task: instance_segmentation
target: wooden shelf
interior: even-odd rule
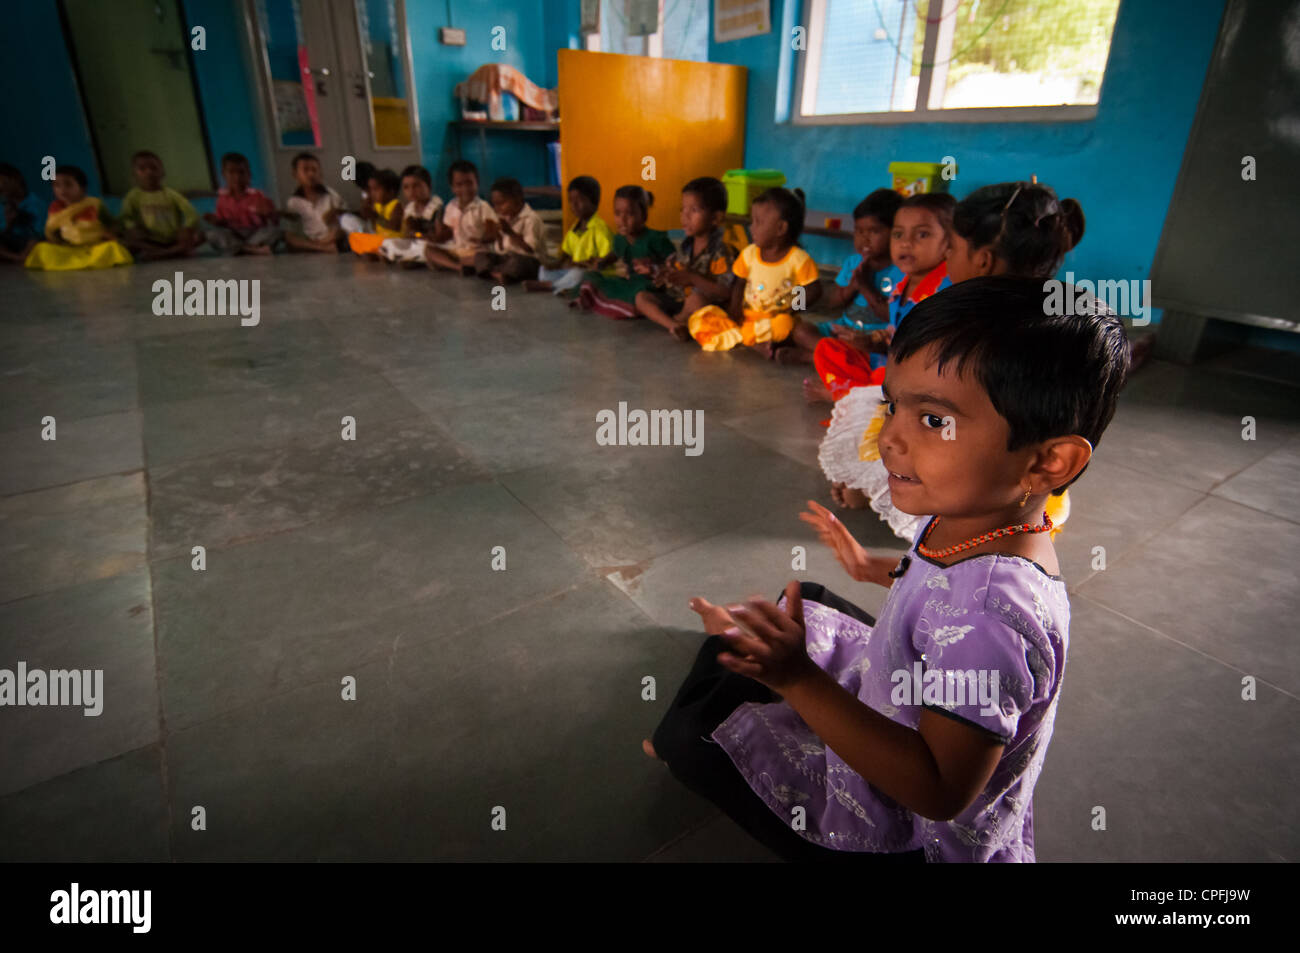
[[[488,120],[478,120],[461,119],[448,121],[450,125],[463,129],[483,129],[525,132],[558,132],[560,127],[559,122]]]
[[[852,239],[853,235],[852,225],[853,219],[851,214],[844,214],[814,210],[807,210],[803,233],[825,237],[848,239]],[[740,224],[748,227],[751,221],[749,215],[739,215],[728,213],[723,220],[728,224]],[[823,224],[826,218],[841,218],[841,228],[837,230],[825,228]],[[850,227],[846,229],[842,227],[844,223],[848,223]],[[815,225],[810,223],[820,223]]]

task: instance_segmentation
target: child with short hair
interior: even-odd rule
[[[817,323],[799,320],[791,336],[791,345],[778,351],[778,359],[783,363],[813,363],[813,350],[822,339],[830,337],[849,338],[852,332],[868,332],[885,328],[888,320],[888,298],[904,274],[891,262],[890,243],[894,217],[904,197],[894,190],[882,188],[873,191],[854,208],[854,253],[845,259],[828,302],[828,310],[841,312],[837,318]],[[871,355],[873,367],[884,366],[884,355]]]
[[[729,312],[711,304],[693,313],[687,322],[690,335],[707,351],[729,350],[739,344],[753,348],[766,357],[773,358],[774,346],[786,340],[792,332],[796,319],[791,312],[815,305],[821,294],[819,269],[809,254],[797,244],[806,215],[803,191],[772,187],[759,195],[751,205],[751,243],[735,260],[732,270],[740,280],[732,286]]]
[[[488,248],[497,235],[490,224],[496,222],[497,216],[492,206],[479,196],[479,179],[476,165],[466,160],[457,160],[449,167],[449,181],[454,197],[445,205],[435,229],[435,244],[428,244],[426,251],[426,262],[435,269],[456,271],[466,274],[474,274],[474,257]]]
[[[124,230],[123,243],[141,260],[152,260],[192,255],[203,240],[199,227],[199,215],[192,205],[179,192],[164,185],[165,171],[161,158],[149,150],[140,150],[132,156],[132,169],[136,184],[124,197],[119,216]]]
[[[1065,255],[1081,238],[1085,227],[1081,207],[1073,199],[1058,200],[1052,188],[1038,183],[1012,182],[979,188],[954,208],[948,255],[951,282],[957,283],[981,275],[1002,274],[1041,279],[1051,278],[1058,271]],[[856,509],[870,506],[900,538],[911,539],[919,526],[917,518],[900,512],[891,502],[888,477],[877,448],[877,436],[884,422],[879,385],[855,387],[836,404],[830,425],[819,449],[819,461],[831,485],[831,499],[842,507]],[[1069,495],[1050,496],[1048,509],[1054,523],[1054,536],[1069,516]]]
[[[38,198],[28,190],[25,180],[18,168],[10,163],[0,163],[0,261],[23,263],[43,235],[46,209]]]
[[[595,178],[588,176],[577,176],[568,185],[568,196],[570,209],[577,219],[564,237],[559,258],[540,267],[537,280],[524,282],[528,291],[553,291],[557,294],[576,288],[589,270],[598,270],[609,265],[613,251],[613,234],[608,225],[597,213],[601,192],[600,184]]]
[[[215,212],[202,216],[207,225],[204,231],[208,244],[221,254],[271,254],[283,235],[273,201],[259,190],[250,186],[251,178],[250,162],[242,154],[231,152],[221,157],[221,171],[226,184],[218,193]]]
[[[132,264],[133,259],[127,248],[116,239],[113,219],[100,198],[86,195],[88,179],[84,171],[77,166],[57,166],[53,186],[55,201],[50,205],[45,223],[46,240],[35,244],[25,261],[25,266],[34,270],[60,271],[107,268]]]
[[[652,288],[651,277],[653,270],[677,252],[666,232],[647,228],[648,212],[654,201],[653,193],[638,185],[625,185],[616,190],[613,205],[616,233],[610,258],[616,273],[609,275],[596,271],[588,272],[579,289],[579,306],[611,318],[626,319],[638,317],[635,301],[637,294]]]
[[[925,862],[1034,862],[1033,794],[1053,733],[1069,650],[1069,601],[1043,504],[1081,476],[1112,417],[1130,365],[1123,324],[1112,314],[1049,315],[1042,280],[981,276],[919,302],[893,338],[885,384],[888,418],[879,437],[899,506],[926,519],[905,558],[868,555],[834,514],[810,501],[803,515],[855,582],[872,582],[890,589],[878,619],[816,584],[791,582],[776,605],[760,598],[724,607],[692,599],[708,634],[693,668],[645,750],[664,759],[677,780],[715,804],[784,859]],[[942,439],[937,419],[958,416],[956,439]]]
[[[416,165],[405,167],[401,174],[401,191],[405,204],[402,209],[401,237],[384,239],[379,248],[379,256],[391,262],[400,262],[409,267],[424,264],[427,239],[432,237],[436,218],[443,205],[442,199],[432,192],[432,176],[426,168]]]
[[[699,177],[688,182],[682,189],[680,221],[686,234],[680,248],[661,266],[651,270],[653,287],[636,293],[634,301],[637,311],[682,341],[691,340],[686,318],[707,305],[728,302],[735,279],[732,267],[737,257],[737,250],[727,243],[722,225],[728,202],[726,186],[714,177]]]
[[[322,170],[318,159],[310,153],[297,154],[292,161],[292,171],[298,187],[287,202],[287,214],[298,218],[298,228],[286,231],[285,237],[287,245],[294,250],[337,254],[343,233],[339,220],[344,207],[340,195],[333,189],[323,184]]]
[[[946,257],[955,198],[947,193],[923,193],[906,198],[896,212],[891,238],[891,259],[904,275],[903,280],[895,286],[889,298],[889,325],[882,330],[866,331],[849,330],[843,337],[822,339],[814,348],[814,364],[822,384],[820,388],[810,380],[805,382],[805,396],[811,400],[839,400],[855,387],[879,383],[883,376],[883,367],[872,365],[871,352],[884,353],[894,329],[918,302],[951,285],[947,275]]]
[[[479,277],[494,280],[502,284],[535,279],[547,252],[544,221],[526,202],[522,185],[517,179],[506,177],[495,180],[490,189],[490,200],[497,217],[497,223],[488,222],[487,229],[496,235],[489,249],[477,253],[474,259],[474,268]]]
[[[368,179],[366,194],[368,198],[359,215],[365,224],[365,231],[350,231],[348,235],[349,246],[354,253],[371,258],[379,258],[379,250],[386,239],[401,238],[402,207],[398,195],[401,185],[399,177],[390,169],[381,169],[373,171]]]

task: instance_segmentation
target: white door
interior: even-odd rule
[[[292,157],[304,151],[319,157],[327,184],[340,191],[346,203],[356,206],[358,195],[352,183],[341,179],[347,157],[399,172],[404,166],[420,162],[419,135],[403,0],[247,0],[251,29],[269,121],[277,195],[283,202],[296,187],[291,174]]]

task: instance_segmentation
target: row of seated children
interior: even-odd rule
[[[23,263],[31,269],[60,271],[110,267],[121,264],[194,254],[205,242],[215,253],[269,254],[281,236],[273,201],[251,185],[248,159],[232,152],[221,159],[226,186],[217,194],[216,211],[201,217],[184,195],[164,185],[165,172],[162,161],[154,152],[140,151],[131,158],[135,186],[124,196],[118,216],[111,215],[101,199],[87,194],[88,176],[79,166],[61,165],[56,168],[53,189],[56,198],[45,210],[29,191],[19,170],[10,164],[0,165],[0,188],[4,201],[4,218],[0,241],[3,260]]]

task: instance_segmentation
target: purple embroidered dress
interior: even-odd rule
[[[713,734],[754,791],[788,824],[796,805],[806,808],[805,839],[833,850],[899,852],[924,848],[927,862],[1034,862],[1032,795],[1051,737],[1067,651],[1069,610],[1065,583],[1025,558],[1000,555],[973,556],[944,567],[917,554],[914,540],[907,571],[894,582],[874,628],[851,606],[804,601],[807,649],[811,658],[860,701],[899,724],[916,730],[923,706],[981,729],[1005,741],[1005,749],[987,787],[959,817],[945,823],[917,816],[866,782],[822,742],[786,702],[742,704]]]

